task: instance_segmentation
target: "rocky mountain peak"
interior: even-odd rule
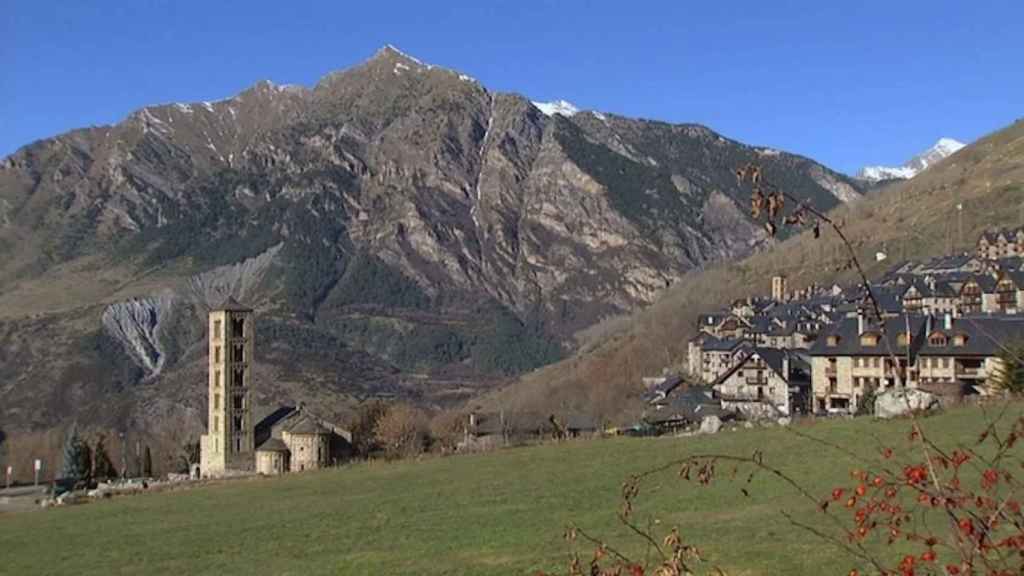
[[[227,100],[146,107],[110,128],[81,130],[29,145],[0,167],[0,337],[5,318],[75,306],[76,314],[57,314],[45,326],[62,334],[60,354],[77,359],[74,371],[36,356],[5,376],[10,381],[44,381],[61,390],[80,381],[118,383],[91,396],[98,411],[109,395],[138,393],[141,409],[171,400],[199,406],[202,389],[165,386],[204,371],[204,308],[230,294],[243,299],[261,311],[261,331],[274,346],[264,358],[265,382],[309,382],[288,392],[298,399],[322,386],[337,392],[337,407],[381,392],[443,402],[551,361],[573,346],[571,335],[600,319],[645,305],[695,267],[740,256],[774,240],[749,216],[750,191],[736,184],[734,168],[756,161],[794,196],[823,210],[860,196],[860,184],[804,157],[749,147],[703,127],[583,113],[565,101],[534,104],[515,94],[492,92],[464,74],[425,63],[389,45],[362,64],[327,76],[311,90],[262,82]],[[24,388],[0,391],[0,420],[37,412],[51,395]],[[111,281],[78,288],[77,261],[103,268]],[[40,296],[40,286],[76,286],[51,300]],[[56,422],[74,407],[60,407],[47,417]],[[87,379],[77,365],[91,367]]]
[[[859,171],[856,177],[871,182],[878,182],[883,180],[906,179],[912,178],[930,166],[957,152],[964,147],[963,143],[951,138],[942,137],[934,145],[920,154],[916,155],[901,166],[896,167],[882,166],[866,166]]]

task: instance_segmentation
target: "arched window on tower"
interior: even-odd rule
[[[232,318],[231,322],[232,328],[232,338],[245,338],[245,319],[241,317]]]

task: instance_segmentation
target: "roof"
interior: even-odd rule
[[[646,415],[644,419],[649,422],[663,422],[675,420],[681,418],[692,421],[697,421],[708,415],[722,416],[726,412],[721,407],[721,403],[713,398],[713,392],[710,387],[702,386],[688,386],[679,388],[661,403],[657,411]]]
[[[252,308],[243,305],[236,300],[232,296],[228,296],[228,298],[219,306],[214,309],[216,311],[226,311],[249,312],[253,312]]]
[[[308,414],[300,411],[294,419],[284,424],[284,429],[292,434],[330,434],[331,430],[322,425],[314,418]]]
[[[714,385],[720,384],[729,378],[737,371],[744,368],[746,361],[755,355],[761,358],[769,368],[785,381],[805,379],[809,368],[804,360],[798,356],[786,350],[771,348],[754,348],[745,353],[741,360],[735,364],[715,381]],[[784,366],[788,360],[790,371],[787,375]],[[802,370],[805,374],[796,374]]]
[[[922,341],[917,355],[932,356],[965,356],[986,357],[998,355],[1005,344],[1024,341],[1024,317],[1002,317],[984,316],[982,317],[968,317],[952,319],[948,330],[943,320],[936,320],[931,329]],[[937,346],[930,343],[928,337],[938,333],[944,334],[948,340],[946,346]],[[957,335],[967,336],[963,345],[954,345],[952,339]]]
[[[265,441],[256,448],[256,451],[271,452],[289,452],[288,448],[282,440],[272,437]]]
[[[720,339],[710,336],[701,345],[702,351],[723,351],[721,352],[736,350],[740,345],[746,342],[742,340],[732,339]]]
[[[888,345],[882,340],[876,346],[862,346],[859,330],[861,319],[855,318],[846,318],[830,327],[818,338],[809,350],[810,356],[887,356],[890,350],[899,355],[907,354],[907,347],[898,345],[897,338],[899,334],[906,332],[908,320],[904,318],[886,318],[885,323],[885,332]],[[910,344],[912,355],[924,329],[925,319],[922,315],[909,318],[910,329],[913,339]],[[864,333],[881,333],[879,322],[872,322],[864,318]],[[833,346],[828,345],[829,336],[838,336],[838,342]]]

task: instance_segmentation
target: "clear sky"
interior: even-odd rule
[[[854,171],[864,164],[899,164],[945,135],[969,142],[1024,115],[1024,1],[930,0],[763,2],[704,1],[624,2],[450,0],[445,2],[356,0],[317,3],[241,1],[84,1],[4,0],[0,14],[0,155],[7,155],[26,143],[77,127],[116,122],[143,105],[179,101],[213,100],[229,96],[261,79],[312,86],[323,74],[361,62],[387,42],[424,61],[471,74],[492,90],[520,92],[536,100],[566,99],[583,108],[676,122],[696,122],[750,144],[766,145],[804,154],[842,171]]]

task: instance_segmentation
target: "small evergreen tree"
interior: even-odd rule
[[[148,445],[146,445],[144,451],[142,471],[142,476],[148,478],[152,477],[153,473],[152,458],[150,448]]]
[[[995,385],[999,388],[1014,395],[1024,394],[1024,343],[1014,343],[1004,347],[999,355],[1000,365],[994,372],[993,377]]]
[[[97,440],[93,452],[93,457],[92,474],[93,478],[105,480],[117,476],[117,472],[107,451],[105,444],[105,435],[100,435]]]
[[[90,448],[78,433],[77,426],[73,426],[65,442],[63,453],[63,459],[61,471],[61,477],[74,482],[75,484],[86,483],[91,479],[91,469],[92,457]]]

